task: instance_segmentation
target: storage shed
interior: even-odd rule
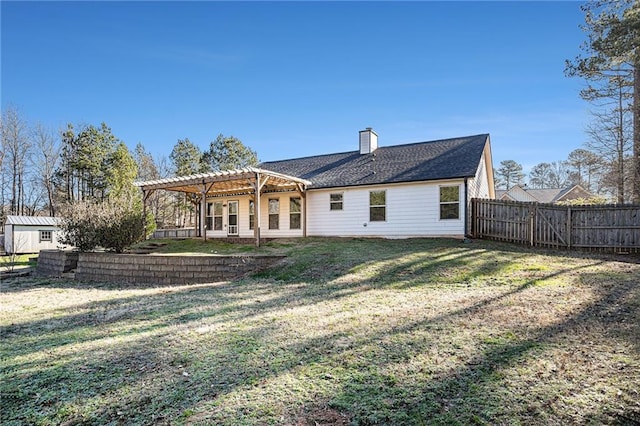
[[[58,226],[58,218],[37,216],[8,216],[5,223],[4,230],[4,251],[9,254],[36,253],[44,249],[56,249],[63,245],[59,242],[60,234],[60,230]]]

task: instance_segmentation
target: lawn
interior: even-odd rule
[[[638,424],[640,420],[640,266],[637,259],[555,253],[481,241],[425,240],[308,239],[267,243],[259,252],[286,253],[290,256],[275,269],[237,281],[183,286],[128,286],[30,278],[7,280],[2,283],[0,322],[2,332],[1,361],[1,424],[80,424],[353,425],[490,424]],[[196,246],[190,241],[190,250],[219,251],[213,242]],[[257,251],[247,246],[237,248],[244,252]]]

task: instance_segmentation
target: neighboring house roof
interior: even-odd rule
[[[54,217],[34,216],[17,216],[11,215],[6,218],[5,224],[12,225],[22,225],[45,226],[57,226],[59,223],[59,219]]]
[[[536,189],[523,188],[523,190],[531,196],[537,201],[543,203],[551,203],[555,202],[557,197],[564,189],[558,188]]]
[[[490,138],[488,134],[400,145],[381,147],[369,154],[361,154],[357,151],[323,155],[278,161],[263,162],[258,166],[261,168],[305,179],[311,182],[310,189],[365,185],[437,180],[474,177],[477,171],[485,146]]]
[[[587,199],[594,196],[579,185],[576,185],[564,188],[555,188],[533,189],[517,185],[508,190],[500,190],[496,191],[496,199],[506,199],[516,201],[534,201],[542,203],[553,203],[582,198]]]

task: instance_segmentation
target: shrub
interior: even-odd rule
[[[115,200],[109,199],[101,202],[86,201],[74,203],[67,208],[61,222],[61,228],[63,232],[62,242],[76,247],[81,251],[90,251],[99,246],[117,253],[122,253],[126,247],[143,240],[155,229],[152,217],[145,218],[140,203],[133,199],[125,200],[121,199]],[[145,223],[146,221],[148,234],[145,234]]]
[[[101,223],[101,209],[96,202],[83,201],[74,203],[66,206],[61,219],[60,226],[62,233],[61,242],[75,247],[80,251],[84,252],[94,250],[99,244],[99,238]]]

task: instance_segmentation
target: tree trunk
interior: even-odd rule
[[[635,203],[640,203],[640,49],[637,48],[635,54],[635,60],[633,76],[634,81],[633,98],[633,160],[632,164],[633,170],[633,186],[632,201]]]
[[[618,173],[617,177],[618,197],[617,202],[621,204],[625,203],[625,187],[624,183],[625,171],[625,163],[624,159],[625,147],[624,108],[623,102],[624,98],[623,88],[623,84],[622,80],[618,80],[619,87],[618,96],[618,121],[617,125],[618,139]]]

